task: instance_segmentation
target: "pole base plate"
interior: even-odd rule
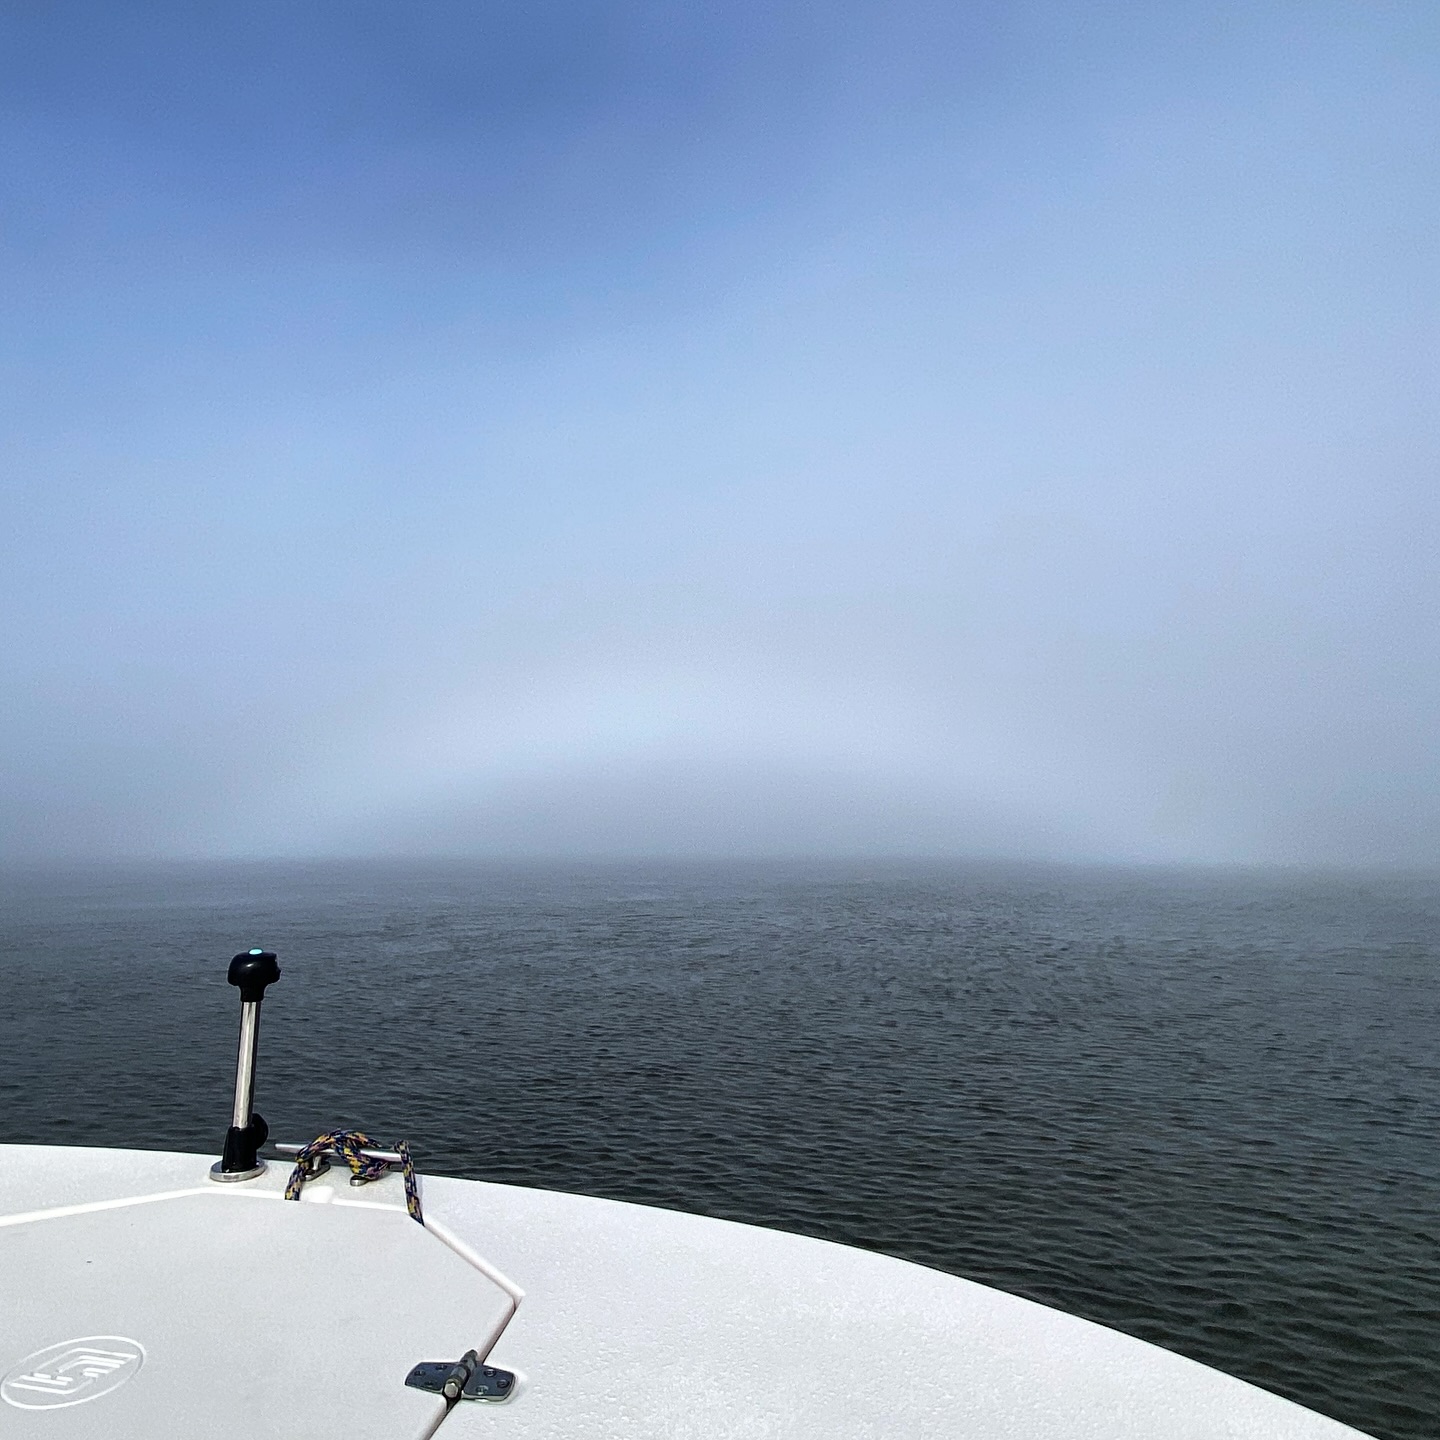
[[[267,1167],[265,1160],[258,1160],[253,1168],[237,1171],[225,1171],[222,1167],[224,1161],[216,1161],[210,1168],[209,1174],[211,1179],[218,1182],[227,1183],[246,1181],[255,1178],[264,1173]]]

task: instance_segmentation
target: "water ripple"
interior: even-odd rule
[[[931,866],[511,867],[308,866],[14,874],[1,880],[0,1139],[214,1149],[225,1124],[235,1014],[219,972],[232,951],[260,940],[281,951],[286,978],[267,1008],[260,1099],[277,1135],[302,1139],[340,1122],[410,1139],[435,1171],[615,1196],[787,1228],[901,1255],[1081,1313],[1254,1381],[1389,1440],[1431,1440],[1440,1429],[1440,1195],[1437,925],[1440,885],[1434,877],[1265,877]]]

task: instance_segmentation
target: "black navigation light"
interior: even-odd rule
[[[230,961],[227,980],[240,990],[242,1005],[232,1122],[226,1134],[222,1158],[211,1167],[211,1178],[220,1181],[243,1181],[257,1176],[265,1170],[265,1162],[257,1156],[268,1135],[268,1124],[252,1109],[259,1030],[260,1008],[266,988],[278,980],[281,972],[275,953],[257,948],[237,955]]]

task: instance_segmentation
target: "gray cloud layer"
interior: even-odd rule
[[[1246,4],[1186,16],[1139,4],[848,5],[817,18],[800,6],[566,5],[501,17],[467,5],[202,15],[184,7],[53,6],[7,19],[5,256],[0,855],[450,852],[993,853],[1160,860],[1433,863],[1440,858],[1436,350],[1440,20],[1430,5]]]

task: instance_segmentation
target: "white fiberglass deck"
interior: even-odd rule
[[[1079,1319],[920,1266],[787,1234],[584,1197],[431,1177],[422,1182],[428,1234],[406,1217],[397,1178],[353,1190],[334,1172],[308,1185],[301,1205],[282,1204],[283,1167],[240,1186],[210,1183],[208,1157],[0,1145],[0,1435],[130,1440],[258,1440],[290,1436],[413,1437],[581,1440],[603,1437],[974,1437],[980,1440],[1352,1440],[1360,1433],[1193,1362]],[[471,1345],[520,1377],[515,1398],[499,1405],[463,1401],[445,1415],[442,1402],[402,1384],[413,1363],[454,1359]]]

